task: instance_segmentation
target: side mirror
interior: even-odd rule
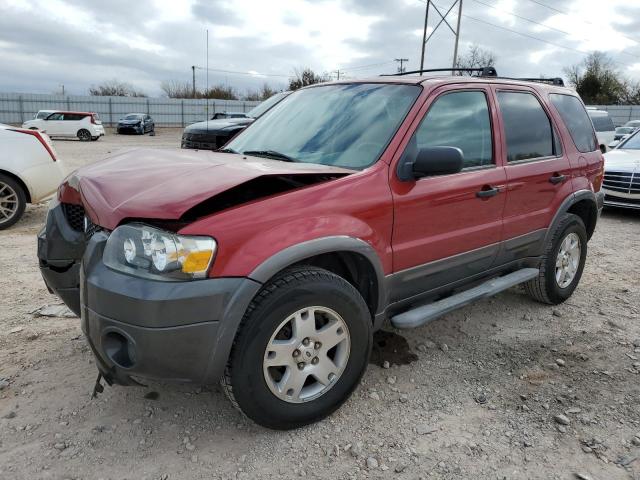
[[[419,178],[427,176],[441,175],[457,173],[462,170],[464,158],[462,150],[456,147],[444,146],[437,146],[420,149],[412,166],[412,172],[413,178]]]
[[[602,144],[599,145],[599,147],[602,154],[607,153],[607,149],[606,145]]]

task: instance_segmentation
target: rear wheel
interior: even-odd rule
[[[92,138],[91,133],[86,129],[82,129],[77,132],[77,137],[78,137],[80,141],[90,141]]]
[[[223,388],[234,405],[255,422],[268,428],[289,429],[300,427],[320,420],[329,415],[344,403],[358,384],[366,368],[372,342],[372,322],[367,306],[358,291],[344,279],[328,271],[311,267],[303,267],[284,272],[266,285],[249,306],[236,338],[222,383]]]
[[[0,174],[0,230],[8,228],[17,222],[22,216],[26,207],[26,194],[23,188],[14,180],[7,176]]]
[[[538,277],[525,283],[525,290],[532,298],[543,303],[552,304],[560,304],[569,298],[579,283],[585,265],[587,250],[587,235],[585,225],[579,216],[572,214],[565,214],[548,244],[540,266],[540,273]]]

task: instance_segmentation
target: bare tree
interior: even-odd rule
[[[472,44],[468,48],[466,52],[458,57],[456,64],[456,68],[481,68],[495,65],[497,58],[493,52],[483,48],[476,44]],[[462,71],[460,72],[456,72],[456,75],[460,75],[471,74],[471,72],[466,72]]]
[[[103,82],[103,83],[96,86],[92,86],[88,89],[91,96],[112,96],[135,97],[146,97],[147,95],[130,84],[114,79],[112,80]]]
[[[294,69],[294,76],[290,78],[289,85],[289,90],[296,90],[302,87],[314,84],[321,83],[331,80],[329,74],[317,74],[312,70],[307,67],[303,69]]]
[[[184,82],[176,80],[169,80],[161,82],[160,87],[166,96],[170,98],[200,98],[198,95],[198,91],[194,92],[192,85],[188,82]]]
[[[259,89],[254,91],[248,91],[244,98],[245,100],[252,101],[261,101],[265,100],[278,92],[266,83]]]

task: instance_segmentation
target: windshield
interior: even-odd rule
[[[634,129],[633,127],[619,127],[617,128],[616,129],[616,133],[621,134],[626,134],[631,133],[635,130]]]
[[[290,94],[290,92],[282,92],[274,95],[270,97],[266,100],[259,104],[247,113],[247,116],[253,118],[258,118],[284,98]]]
[[[136,120],[141,119],[142,115],[132,114],[131,114],[124,117],[124,120]]]
[[[373,84],[340,84],[315,87],[297,91],[276,107],[271,110],[228,144],[227,148],[239,152],[269,152],[270,157],[289,157],[290,161],[325,164],[354,169],[366,168],[377,161],[420,93],[421,87],[413,85]]]
[[[615,131],[614,125],[611,119],[608,115],[598,115],[591,113],[590,116],[596,131],[597,132]]]
[[[640,150],[640,137],[639,135],[640,131],[639,131],[634,134],[621,143],[617,148],[620,149],[625,149]]]

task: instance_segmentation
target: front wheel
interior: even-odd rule
[[[90,132],[89,131],[85,129],[82,129],[77,132],[77,137],[78,137],[80,141],[90,141],[92,137]]]
[[[534,299],[543,303],[556,305],[563,302],[569,298],[579,283],[585,265],[587,250],[587,235],[585,225],[579,216],[572,214],[565,214],[552,236],[547,246],[541,262],[539,276],[525,283],[525,291]]]
[[[312,267],[301,267],[284,272],[265,286],[252,302],[246,312],[234,343],[222,384],[223,388],[234,405],[255,422],[265,427],[284,430],[300,427],[323,419],[342,405],[357,386],[366,368],[372,344],[372,321],[368,308],[359,292],[343,278],[325,270]]]
[[[0,230],[8,228],[17,222],[22,216],[26,207],[26,194],[23,188],[14,180],[6,175],[0,174]]]

